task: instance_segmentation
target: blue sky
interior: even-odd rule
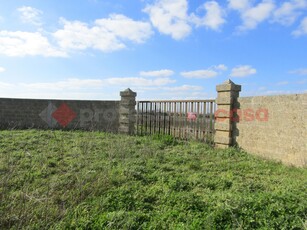
[[[307,0],[289,0],[285,1],[263,0],[239,0],[217,1],[193,0],[55,0],[22,0],[14,1],[0,0],[0,97],[29,98],[98,99],[119,99],[119,91],[129,87],[138,93],[138,99],[204,99],[216,97],[215,86],[230,78],[234,82],[242,85],[242,96],[264,95],[307,92]]]

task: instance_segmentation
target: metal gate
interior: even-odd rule
[[[136,131],[138,135],[157,134],[165,134],[180,138],[181,139],[194,139],[208,142],[212,142],[214,131],[214,113],[216,109],[215,100],[165,100],[161,101],[137,101],[137,124]]]

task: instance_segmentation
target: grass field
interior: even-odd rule
[[[236,149],[216,150],[202,143],[190,142],[178,142],[168,136],[135,137],[93,132],[72,131],[74,132],[26,130],[28,131],[0,131],[0,229],[141,229],[303,229],[307,227],[307,169],[289,167],[256,158]]]

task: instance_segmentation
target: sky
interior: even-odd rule
[[[222,1],[190,0],[21,0],[13,1],[0,0],[0,97],[12,98],[75,99],[118,100],[120,91],[130,88],[137,93],[137,100],[158,99],[211,99],[216,97],[215,87],[228,79],[242,86],[241,96],[307,93],[307,0],[230,0]]]

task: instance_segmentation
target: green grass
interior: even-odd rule
[[[117,135],[95,132],[82,132],[46,131],[28,130],[26,131],[0,131],[0,229],[172,229],[306,229],[307,219],[307,169],[289,167],[254,157],[236,149],[216,150],[202,143],[177,141],[168,136],[136,137]]]

